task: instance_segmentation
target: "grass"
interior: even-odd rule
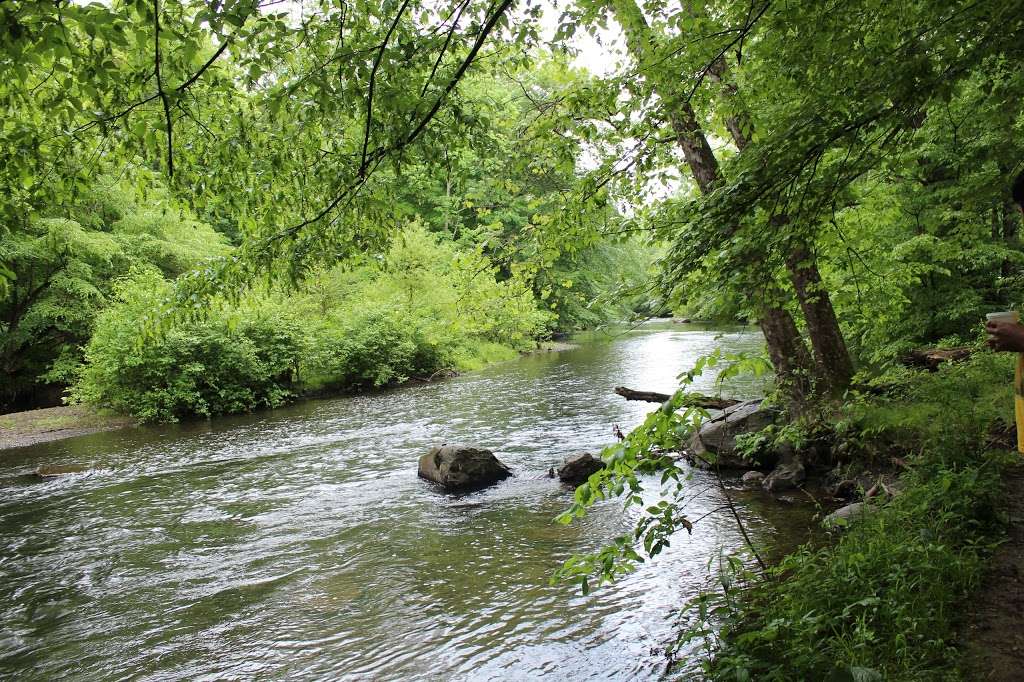
[[[852,398],[835,416],[833,426],[855,456],[879,459],[896,454],[910,466],[903,493],[823,547],[805,547],[783,559],[763,580],[733,562],[734,574],[723,577],[724,590],[704,595],[691,605],[698,622],[683,638],[706,638],[713,654],[706,666],[710,678],[722,680],[928,680],[959,679],[955,641],[963,605],[978,585],[990,553],[1002,536],[1003,527],[999,512],[1001,471],[1020,456],[988,446],[992,428],[1012,418],[1012,359],[987,353],[934,374],[900,374],[886,378],[896,386],[886,398]]]

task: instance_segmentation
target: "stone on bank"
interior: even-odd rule
[[[736,449],[736,436],[760,431],[773,423],[777,415],[777,411],[763,406],[761,400],[749,400],[726,408],[717,416],[704,423],[688,444],[688,450],[693,455],[695,464],[703,468],[715,467],[724,469],[735,468],[749,469],[752,463],[744,458]]]

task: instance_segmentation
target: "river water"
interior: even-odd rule
[[[584,520],[567,527],[551,522],[571,502],[572,490],[543,475],[569,453],[597,449],[612,440],[612,424],[634,427],[653,406],[614,396],[614,386],[671,392],[678,373],[715,348],[754,350],[762,341],[752,330],[714,331],[691,325],[656,324],[584,342],[577,350],[537,354],[450,380],[357,396],[306,402],[271,412],[179,425],[137,428],[0,452],[0,676],[21,679],[372,679],[376,680],[653,679],[665,668],[664,646],[674,637],[673,612],[709,582],[708,558],[743,548],[739,532],[728,515],[711,514],[661,555],[621,581],[583,596],[572,585],[549,585],[550,574],[571,554],[594,550],[631,527],[618,502],[602,503]],[[416,477],[416,458],[440,442],[466,442],[491,448],[517,475],[489,489],[462,496],[446,495]],[[741,514],[758,542],[788,547],[806,534],[807,509],[737,492]],[[698,493],[689,516],[694,519],[722,503],[712,476],[697,471],[688,483]],[[29,475],[38,465],[79,465],[86,471],[43,482]],[[726,386],[728,396],[755,396],[759,386],[749,380]],[[713,391],[710,374],[698,380],[698,388]]]

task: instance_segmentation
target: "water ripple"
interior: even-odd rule
[[[720,343],[730,349],[754,349],[761,341],[749,332],[727,335],[665,327],[641,330],[565,353],[533,356],[441,383],[302,404],[270,413],[88,436],[4,453],[0,473],[0,674],[26,679],[188,679],[307,678],[460,680],[657,678],[664,664],[659,651],[672,636],[671,612],[703,585],[708,557],[719,547],[737,548],[741,539],[727,519],[708,517],[693,534],[615,585],[584,597],[570,586],[548,584],[553,568],[574,553],[590,551],[629,529],[633,519],[616,502],[602,503],[581,523],[560,527],[551,520],[571,502],[572,491],[543,475],[565,455],[606,445],[615,422],[626,429],[640,422],[649,406],[624,401],[610,392],[616,384],[669,392],[677,374]],[[469,442],[489,447],[517,473],[515,478],[471,495],[447,495],[415,477],[416,459],[440,442]],[[748,505],[743,510],[758,537],[771,537],[787,522]],[[27,474],[43,464],[79,464],[84,472],[40,483]],[[696,475],[694,517],[720,503],[715,486]],[[758,387],[739,383],[729,393],[750,396]],[[701,377],[698,389],[713,390],[710,377]]]

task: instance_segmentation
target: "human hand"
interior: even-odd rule
[[[986,331],[989,336],[987,343],[994,351],[1024,352],[1024,325],[1015,322],[989,321],[986,325]]]

